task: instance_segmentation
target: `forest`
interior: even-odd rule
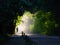
[[[60,5],[59,0],[0,0],[0,36],[4,36],[9,34],[13,35],[11,34],[14,34],[15,29],[16,25],[17,22],[18,24],[21,20],[19,22],[18,17],[19,15],[20,17],[23,16],[24,12],[27,11],[32,12],[30,13],[35,14],[31,17],[33,17],[35,21],[33,23],[30,28],[32,28],[34,26],[33,30],[30,30],[34,33],[36,33],[45,35],[49,35],[60,36],[60,21],[59,23],[60,19],[59,21],[60,17],[60,12],[59,14],[60,10],[59,3]]]

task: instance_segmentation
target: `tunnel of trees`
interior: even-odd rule
[[[42,10],[46,12],[52,11],[50,12],[52,12],[52,16],[51,19],[54,19],[56,23],[56,25],[59,25],[56,27],[52,28],[51,32],[49,32],[53,34],[51,35],[56,35],[60,36],[60,21],[59,23],[60,15],[59,17],[60,13],[59,14],[60,9],[59,4],[60,4],[58,0],[0,0],[0,35],[10,34],[14,34],[14,30],[16,25],[17,16],[22,16],[24,12],[25,11],[27,11],[25,10],[32,12],[30,13],[35,13],[37,11]],[[37,15],[37,17],[38,17],[38,16]]]

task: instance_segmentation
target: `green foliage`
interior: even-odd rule
[[[30,25],[30,31],[33,32],[34,26],[34,24]]]
[[[55,24],[54,20],[55,19],[51,20],[52,14],[51,12],[45,12],[41,10],[41,11],[36,12],[33,18],[34,18],[34,21],[32,25],[31,24],[31,29],[33,27],[33,29],[32,29],[34,33],[44,34],[45,35],[49,33],[51,33],[51,31]],[[34,27],[32,26],[34,25]]]
[[[17,26],[23,21],[21,20],[22,18],[22,16],[17,16],[16,25]]]

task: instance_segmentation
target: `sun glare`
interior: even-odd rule
[[[18,34],[16,35],[21,34],[22,30],[24,33],[30,33],[30,26],[32,23],[32,16],[30,15],[33,15],[29,12],[25,12],[23,15],[21,20],[23,21],[15,28],[19,28],[17,29],[15,29],[15,34]]]

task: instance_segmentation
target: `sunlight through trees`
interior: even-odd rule
[[[55,24],[55,21],[54,18],[52,18],[52,12],[45,12],[45,11],[40,10],[34,13],[34,14],[30,13],[29,11],[25,11],[25,13],[23,14],[23,16],[20,17],[20,16],[17,17],[19,19],[17,20],[16,24],[21,25],[20,23],[26,22],[25,24],[28,24],[27,26],[25,25],[26,27],[28,27],[23,30],[25,30],[27,31],[30,30],[30,32],[32,32],[32,33],[37,33],[38,34],[46,35],[46,34],[52,34],[53,32],[51,30],[58,25],[57,24]],[[29,28],[28,30],[26,29]],[[30,25],[28,26],[28,25]],[[52,19],[51,18],[52,18]],[[29,21],[28,21],[29,20]]]

